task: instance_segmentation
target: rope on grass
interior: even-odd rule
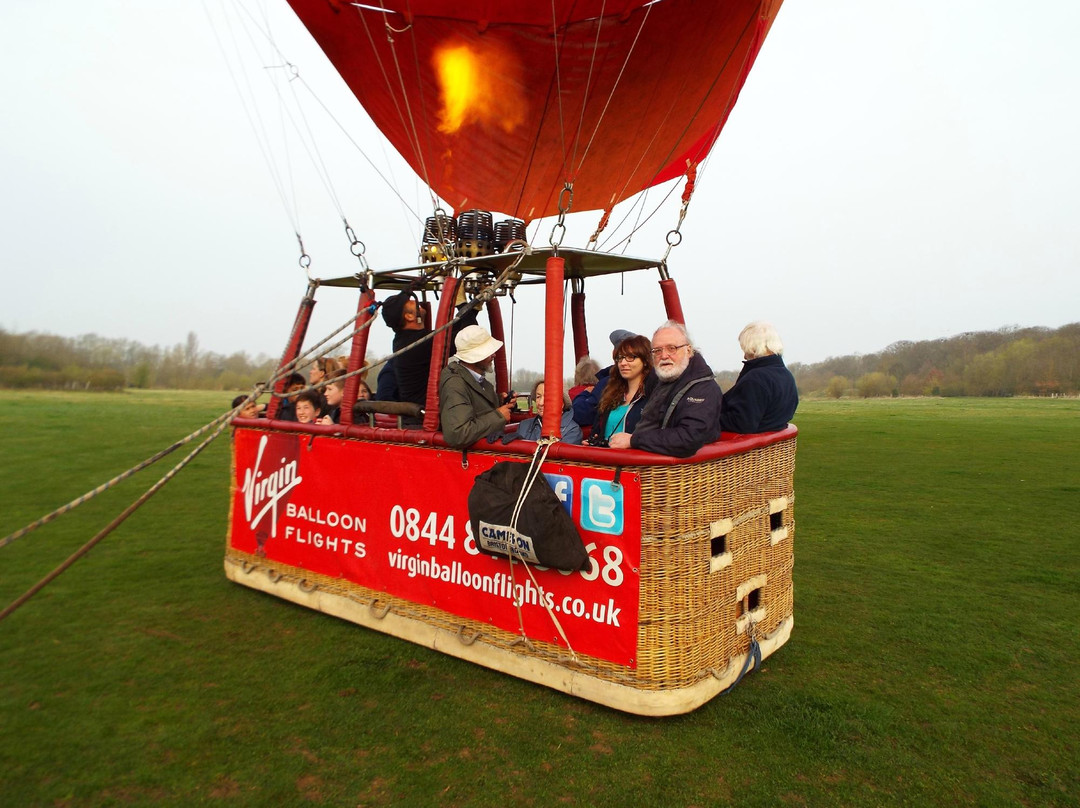
[[[0,549],[7,545],[52,521],[64,514],[87,502],[131,476],[155,463],[169,454],[190,442],[202,434],[220,424],[223,428],[225,424],[251,400],[258,397],[263,392],[260,384],[248,397],[244,402],[152,456],[81,496],[0,540]]]
[[[299,355],[284,367],[280,368],[267,385],[258,385],[243,402],[170,446],[112,479],[21,529],[0,540],[0,549],[79,506],[161,459],[211,429],[217,429],[183,460],[149,489],[102,531],[94,537],[45,578],[0,613],[0,621],[13,612],[90,550],[170,480],[225,429],[231,419],[250,401],[257,399],[262,393],[295,368],[302,359]],[[503,271],[501,275],[475,298],[472,307],[478,307],[493,297],[497,289],[501,286],[528,252],[523,250],[521,255]],[[429,340],[437,333],[453,326],[464,316],[470,307],[464,307],[456,317],[418,342]],[[374,322],[374,317],[352,331],[356,334]],[[282,575],[268,569],[268,575],[275,583]],[[363,368],[338,379],[367,371]],[[384,618],[390,611],[390,605],[378,618]],[[320,347],[330,340],[332,336],[323,340],[316,348]],[[313,387],[322,387],[325,381]],[[311,354],[310,350],[301,356]]]
[[[215,431],[205,439],[182,460],[145,492],[102,530],[29,590],[0,612],[0,621],[6,618],[87,553],[163,487],[184,467],[221,434],[229,422],[223,421]]]

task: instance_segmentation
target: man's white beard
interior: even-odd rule
[[[654,367],[654,371],[662,382],[672,381],[681,376],[688,366],[689,362],[689,356],[685,361],[669,368],[661,366]]]

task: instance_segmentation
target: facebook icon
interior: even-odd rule
[[[581,509],[580,524],[585,529],[596,532],[614,535],[622,535],[624,526],[623,509],[623,487],[608,481],[589,478],[582,480],[581,495]]]
[[[543,473],[552,489],[561,502],[568,514],[572,515],[572,505],[574,493],[574,481],[570,476],[550,473]]]

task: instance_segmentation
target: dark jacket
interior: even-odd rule
[[[718,439],[720,434],[720,418],[723,394],[713,378],[713,372],[700,354],[691,355],[687,369],[676,379],[669,382],[660,381],[648,396],[640,419],[630,439],[632,448],[678,457],[689,457],[704,445]],[[667,413],[674,401],[674,409]]]
[[[276,420],[296,422],[295,403],[292,399],[287,398],[283,398],[280,402],[276,416]]]
[[[378,401],[398,401],[398,393],[396,375],[393,367],[395,360],[392,359],[387,361],[377,377],[377,384],[374,399]]]
[[[442,371],[439,384],[441,429],[446,443],[455,448],[464,448],[487,436],[501,435],[507,422],[498,410],[498,400],[496,390],[490,384],[480,385],[471,372],[458,361],[452,360]]]
[[[779,355],[769,355],[746,361],[735,384],[724,394],[721,427],[726,431],[747,434],[767,432],[783,429],[795,413],[798,403],[798,395],[795,380]]]
[[[597,381],[592,391],[585,390],[572,399],[573,420],[582,426],[588,426],[593,424],[597,417],[599,401],[611,373],[614,369],[614,364],[597,372]]]
[[[510,440],[517,439],[532,441],[538,441],[542,433],[542,416],[538,415],[518,423],[515,432],[509,436]],[[569,444],[581,444],[583,437],[582,429],[573,419],[571,411],[567,411],[562,414],[561,425],[561,442]]]
[[[423,329],[405,330],[403,318],[405,307],[410,299],[416,300],[418,308],[422,305],[411,288],[406,289],[384,301],[382,305],[383,320],[395,331],[392,347],[394,353],[407,348],[403,353],[392,360],[396,391],[396,400],[413,403],[422,408],[426,406],[427,388],[434,341],[430,338],[420,344],[415,344],[431,334],[431,328],[426,325]],[[463,327],[476,324],[479,312],[475,308],[469,310],[453,328],[450,337],[451,343]]]
[[[429,339],[424,343],[411,348],[393,359],[393,366],[397,387],[397,400],[414,403],[422,408],[426,405],[427,385],[430,367],[433,341]],[[392,345],[394,353],[431,335],[430,329],[421,330],[400,330],[395,333]]]

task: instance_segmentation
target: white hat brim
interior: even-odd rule
[[[464,350],[459,350],[456,355],[460,361],[470,364],[482,361],[495,354],[503,345],[502,341],[493,338],[489,336],[485,342],[479,345],[470,347]]]

